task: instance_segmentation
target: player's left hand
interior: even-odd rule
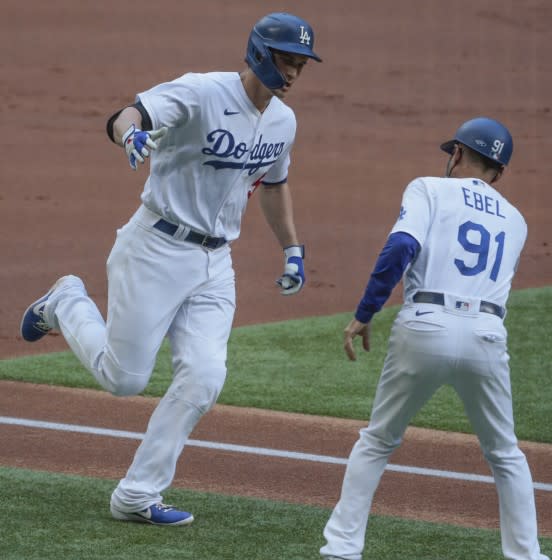
[[[292,295],[298,293],[302,288],[306,280],[305,277],[303,262],[304,254],[304,245],[292,245],[284,249],[285,260],[284,267],[284,273],[276,282],[281,288],[281,295]]]
[[[347,355],[351,361],[356,361],[356,355],[353,344],[354,337],[358,335],[362,337],[362,346],[365,351],[370,351],[370,323],[361,323],[356,319],[352,319],[345,329],[344,332],[344,348]]]
[[[133,124],[127,129],[122,138],[122,142],[128,157],[130,166],[133,170],[137,170],[137,162],[144,163],[145,158],[149,157],[150,153],[148,149],[153,150],[158,148],[157,140],[163,137],[167,132],[168,128],[164,127],[151,131],[143,131],[139,129]]]

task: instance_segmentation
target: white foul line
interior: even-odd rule
[[[347,465],[347,459],[343,458],[258,447],[189,439],[186,444],[188,446],[273,457],[330,464]],[[144,433],[76,425],[0,416],[0,424],[12,425],[51,430],[139,440],[143,439]],[[494,479],[490,476],[481,475],[451,471],[392,464],[388,464],[386,470],[396,472],[425,476],[494,484]],[[552,484],[546,483],[534,482],[533,486],[537,490],[552,492]]]

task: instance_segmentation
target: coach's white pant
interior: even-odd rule
[[[135,511],[161,501],[161,492],[172,483],[178,458],[190,433],[202,415],[213,406],[224,384],[226,373],[227,344],[235,310],[235,285],[229,246],[213,251],[171,237],[151,227],[159,218],[142,207],[120,231],[107,263],[108,281],[108,300],[107,323],[102,317],[97,307],[82,288],[72,287],[64,291],[53,311],[59,327],[73,351],[102,387],[118,396],[139,394],[148,384],[163,339],[168,335],[172,353],[173,381],[150,419],[145,436],[126,475],[113,494],[112,501],[120,510]]]
[[[494,476],[499,499],[502,546],[505,557],[512,560],[547,560],[541,553],[537,537],[537,522],[531,474],[524,454],[518,448],[514,428],[505,327],[498,317],[484,313],[470,314],[448,310],[441,306],[414,304],[402,308],[393,326],[387,354],[378,386],[368,427],[360,431],[360,436],[349,457],[340,498],[324,530],[327,543],[321,550],[321,554],[351,560],[360,560],[365,542],[365,536],[372,500],[391,453],[400,445],[405,429],[411,419],[442,384],[451,384],[461,399]],[[417,318],[415,310],[432,311]]]

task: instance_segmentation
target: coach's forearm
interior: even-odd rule
[[[357,308],[355,318],[362,323],[368,323],[374,314],[379,311],[388,299],[395,287],[401,279],[408,265],[414,258],[420,250],[420,246],[417,240],[405,232],[395,232],[390,235],[378,258],[366,288],[364,295]]]
[[[293,215],[293,206],[288,184],[283,183],[276,185],[261,185],[260,192],[260,203],[266,220],[277,239],[282,247],[288,247],[292,245],[299,245]]]

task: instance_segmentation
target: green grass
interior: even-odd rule
[[[165,528],[113,521],[107,508],[114,481],[15,469],[0,468],[0,486],[2,490],[2,508],[0,528],[0,554],[3,560],[56,560],[60,558],[86,560],[113,558],[119,560],[135,560],[139,558],[222,560],[300,560],[319,559],[318,551],[323,542],[322,530],[331,511],[324,509],[249,498],[242,498],[176,490],[167,493],[168,501],[190,509],[197,517],[191,527]],[[366,549],[366,557],[390,560],[416,559],[433,560],[502,560],[498,531],[467,529],[451,526],[374,516],[370,521]],[[541,539],[543,552],[552,552],[552,539]]]
[[[234,328],[230,339],[228,363],[229,375],[219,403],[368,420],[377,382],[387,347],[387,339],[397,308],[386,308],[374,318],[372,332],[371,353],[363,352],[358,344],[359,358],[357,362],[348,362],[342,349],[342,330],[351,318],[349,313],[253,326]],[[552,443],[552,382],[552,287],[512,292],[506,324],[509,330],[509,345],[517,434],[520,439]],[[79,387],[99,388],[91,375],[87,373],[70,352],[5,360],[0,365],[0,378]],[[444,386],[414,419],[413,425],[452,431],[472,432],[459,400],[450,388]],[[154,373],[145,395],[160,396],[165,391],[170,379],[170,357],[166,344],[160,353]]]

